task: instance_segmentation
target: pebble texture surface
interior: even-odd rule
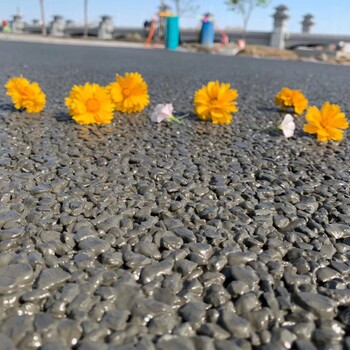
[[[0,86],[11,76],[20,74],[39,82],[49,98],[45,112],[32,116],[12,110],[1,87],[0,136],[0,349],[156,350],[279,350],[350,349],[350,204],[349,185],[350,143],[346,140],[340,144],[320,144],[311,136],[301,132],[302,120],[294,138],[287,141],[275,127],[283,117],[274,107],[273,96],[283,86],[302,89],[313,104],[321,105],[325,100],[341,104],[348,114],[350,105],[349,68],[315,64],[136,50],[1,43]],[[95,82],[105,84],[126,71],[140,71],[148,82],[153,103],[173,102],[179,114],[190,112],[193,92],[209,80],[216,79],[232,83],[239,91],[239,112],[231,126],[214,126],[191,116],[184,125],[150,124],[149,109],[140,115],[118,116],[111,126],[78,126],[67,117],[63,100],[74,83]]]

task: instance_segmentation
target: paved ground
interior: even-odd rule
[[[282,116],[274,109],[273,96],[283,85],[303,89],[312,103],[319,105],[328,99],[341,105],[350,114],[350,68],[316,64],[123,49],[53,46],[0,42],[0,86],[4,85],[10,76],[21,74],[39,82],[49,97],[46,112],[36,116],[11,111],[2,87],[0,93],[0,165],[0,349],[99,349],[177,350],[292,349],[350,349],[350,263],[350,206],[349,183],[350,145],[348,139],[340,144],[319,144],[314,138],[299,131],[293,139],[286,141],[274,128]],[[149,123],[148,111],[136,116],[117,116],[113,125],[104,127],[81,127],[67,119],[63,100],[73,83],[96,82],[105,84],[114,79],[115,72],[140,71],[149,83],[153,103],[173,101],[179,113],[190,112],[193,92],[210,79],[220,79],[232,83],[240,92],[240,110],[231,126],[214,126],[189,117],[185,126]]]
[[[70,45],[76,46],[101,47],[108,47],[137,48],[145,48],[145,42],[133,42],[110,40],[103,40],[95,38],[90,38],[87,40],[83,38],[64,38],[54,37],[48,36],[44,37],[40,35],[26,34],[22,34],[4,33],[0,32],[0,41],[12,42],[27,43],[46,44],[71,46]],[[164,45],[158,44],[154,46],[160,47],[164,47]]]

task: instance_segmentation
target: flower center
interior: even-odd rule
[[[131,90],[128,88],[124,88],[123,91],[123,95],[127,97],[131,95]]]
[[[18,90],[20,93],[21,94],[26,96],[27,97],[31,95],[31,92],[29,88],[27,87],[22,87],[24,88],[19,88]]]
[[[94,98],[90,98],[86,103],[87,110],[91,113],[95,113],[99,110],[100,106],[100,105],[99,101]]]
[[[211,109],[216,109],[221,107],[219,101],[218,103],[218,99],[216,98],[211,98],[209,102],[209,105]]]

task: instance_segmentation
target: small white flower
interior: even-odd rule
[[[151,120],[152,122],[159,123],[163,121],[168,119],[172,119],[174,109],[172,104],[158,104],[151,115]]]
[[[279,130],[280,128],[282,130],[285,137],[288,138],[292,137],[294,134],[295,128],[296,126],[293,118],[292,115],[288,114],[286,114],[282,122],[279,126]]]

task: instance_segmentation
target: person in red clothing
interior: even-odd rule
[[[5,32],[11,32],[11,28],[8,21],[4,20],[2,22],[2,31]]]

